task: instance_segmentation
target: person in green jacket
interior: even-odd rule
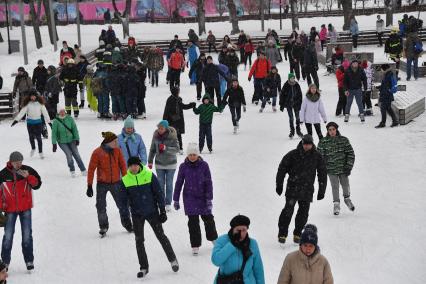
[[[321,139],[318,145],[318,150],[323,156],[326,163],[327,172],[331,183],[334,205],[334,215],[339,215],[340,211],[339,186],[339,182],[342,186],[343,190],[344,202],[351,211],[356,210],[350,198],[350,193],[349,176],[351,173],[355,159],[354,151],[347,137],[341,136],[338,130],[338,126],[335,122],[331,122],[326,125],[327,131],[327,135],[325,138]]]
[[[65,154],[67,159],[67,163],[72,177],[76,177],[73,156],[83,176],[86,176],[87,174],[86,168],[81,158],[77,147],[79,144],[79,135],[77,127],[75,122],[73,118],[69,115],[67,115],[65,109],[61,108],[57,116],[53,121],[52,126],[52,136],[53,152],[56,152],[58,143],[59,146]]]
[[[202,100],[203,103],[197,107],[194,107],[193,110],[196,115],[200,115],[199,122],[199,149],[201,154],[204,147],[205,140],[207,140],[207,146],[211,154],[212,152],[212,126],[213,116],[214,112],[222,112],[224,107],[223,105],[218,107],[214,105],[209,94],[205,94]]]

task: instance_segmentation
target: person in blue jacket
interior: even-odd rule
[[[143,165],[147,165],[147,154],[145,145],[143,140],[141,136],[135,132],[134,124],[134,120],[133,120],[130,115],[124,120],[124,126],[121,133],[118,137],[119,146],[123,154],[125,161],[126,161],[131,157],[139,157]]]
[[[200,51],[197,45],[191,41],[189,41],[188,44],[188,57],[190,68],[191,68],[200,55]],[[196,84],[197,82],[197,75],[196,73],[192,73],[192,75],[190,78],[190,84]]]
[[[263,264],[258,245],[256,241],[248,236],[248,230],[250,223],[250,219],[243,215],[237,215],[230,222],[231,229],[229,230],[228,234],[220,236],[216,241],[212,253],[212,263],[220,268],[216,277],[214,283],[219,283],[226,279],[241,280],[237,283],[254,284],[265,284]]]

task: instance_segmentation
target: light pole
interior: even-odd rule
[[[23,49],[24,61],[24,65],[27,65],[28,63],[27,45],[26,40],[25,24],[24,13],[24,5],[23,0],[21,0],[19,1],[20,19],[21,29],[22,37]]]
[[[51,27],[50,27],[52,34],[53,43],[54,47],[54,52],[56,52],[58,48],[57,47],[56,29],[56,22],[54,17],[53,6],[53,1],[51,0],[49,0],[49,5],[50,23]]]
[[[282,30],[282,0],[280,0],[279,5],[279,10],[280,24],[280,30]]]
[[[80,23],[80,18],[79,1],[81,0],[76,0],[76,19],[77,27],[78,43],[78,44],[81,49],[81,40]]]
[[[10,37],[9,24],[9,20],[8,5],[7,0],[5,0],[6,17],[7,30],[8,44],[8,54],[11,54],[12,53],[10,43]]]

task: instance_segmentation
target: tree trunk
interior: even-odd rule
[[[389,0],[389,2],[388,3],[385,2],[386,19],[386,27],[394,25],[393,24],[393,16],[394,10],[396,7],[396,0]]]
[[[228,0],[227,2],[228,6],[229,14],[230,21],[232,25],[232,28],[231,35],[237,34],[240,32],[238,24],[238,20],[236,6],[234,0]]]
[[[35,37],[36,45],[37,49],[40,49],[42,46],[42,40],[40,30],[39,24],[40,25],[38,16],[35,9],[34,0],[30,0],[29,3],[31,19],[33,27]]]
[[[298,13],[297,4],[297,0],[289,0],[290,2],[291,16],[292,30],[300,29],[299,28]]]
[[[204,8],[205,0],[197,0],[197,8],[198,26],[199,33],[200,37],[201,35],[206,33],[205,16],[205,10]]]
[[[4,42],[4,40],[0,31],[0,42]]]
[[[50,11],[49,0],[43,0],[44,11],[45,11],[47,21],[49,36],[51,45],[52,44],[54,44],[53,40],[52,27],[51,22],[53,19],[53,21],[55,20],[50,17]],[[54,24],[54,32],[56,33],[56,37],[57,41],[59,40],[56,27],[56,21]]]
[[[352,7],[352,0],[342,0],[342,5],[344,17],[344,21],[343,30],[349,30],[351,17],[353,12]]]
[[[114,15],[117,15],[122,25],[123,31],[123,38],[125,38],[129,36],[130,35],[129,26],[130,17],[131,1],[133,0],[126,0],[126,4],[125,9],[122,13],[118,10],[115,0],[112,0],[112,4],[115,12]]]
[[[259,0],[259,6],[261,22],[261,30],[263,33],[264,29],[264,22],[265,18],[264,11],[265,9],[264,4],[264,0]]]

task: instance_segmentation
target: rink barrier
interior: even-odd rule
[[[0,120],[13,117],[17,114],[19,109],[18,104],[18,100],[17,96],[14,96],[12,92],[1,92],[0,90]]]
[[[400,124],[403,125],[407,124],[414,119],[420,115],[425,112],[425,97],[417,92],[412,92],[403,91],[397,92],[394,96],[394,100],[392,103],[392,107],[398,119]]]

